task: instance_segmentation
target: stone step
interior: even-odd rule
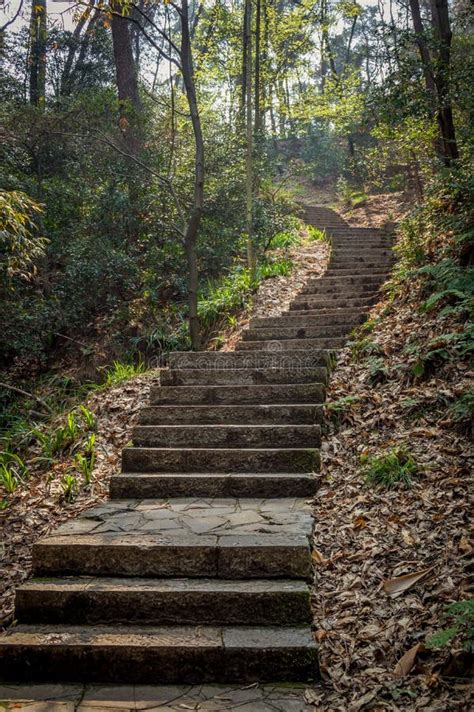
[[[160,380],[163,386],[224,385],[254,385],[296,383],[319,382],[325,382],[327,378],[327,367],[299,368],[267,368],[255,369],[249,368],[231,369],[175,369],[163,370],[160,375]]]
[[[355,239],[365,237],[377,239],[377,238],[394,239],[393,234],[383,229],[377,228],[342,226],[334,226],[333,229],[337,236],[347,236]]]
[[[277,348],[283,350],[287,348],[294,350],[300,349],[303,350],[315,348],[325,348],[334,350],[343,347],[346,341],[343,337],[335,337],[322,338],[292,339],[268,341],[269,342],[255,341],[239,341],[236,347],[239,351],[250,350],[260,350],[263,343],[268,344],[268,349]]]
[[[313,524],[310,507],[303,499],[291,498],[269,499],[237,498],[182,498],[110,501],[86,511],[35,544],[33,548],[33,568],[36,576],[88,575],[93,576],[171,577],[235,579],[274,578],[308,578],[311,574],[311,561],[309,545]]]
[[[386,258],[375,259],[371,257],[367,257],[359,255],[354,255],[350,257],[343,255],[335,254],[331,261],[331,267],[338,268],[338,267],[349,268],[363,264],[367,268],[373,269],[379,271],[385,271],[390,270],[394,260],[389,260]]]
[[[298,297],[301,297],[327,293],[340,292],[346,293],[350,295],[360,292],[370,291],[374,292],[378,290],[385,280],[377,277],[355,276],[356,277],[346,277],[323,280],[308,286],[299,292]]]
[[[383,271],[378,272],[373,270],[367,269],[364,266],[356,268],[353,267],[349,268],[329,268],[325,273],[326,278],[333,277],[340,277],[348,275],[348,276],[353,277],[376,276],[383,280],[387,279],[391,272]]]
[[[110,495],[112,499],[143,498],[164,498],[185,496],[208,497],[258,497],[267,498],[292,497],[313,497],[316,489],[316,481],[313,473],[253,473],[244,473],[121,473],[113,476],[110,481]]]
[[[136,426],[133,431],[132,438],[135,447],[154,448],[180,447],[207,448],[234,448],[319,447],[321,442],[320,425],[302,425],[286,424],[282,425],[226,424],[196,425],[184,425]]]
[[[272,627],[164,626],[160,627],[120,626],[66,626],[24,625],[12,628],[2,637],[0,645],[0,664],[4,680],[27,681],[47,680],[51,682],[115,683],[140,684],[228,682],[235,681],[246,683],[282,680],[286,682],[310,681],[318,677],[317,650],[309,626],[288,628]]]
[[[381,282],[367,283],[363,277],[356,283],[335,283],[331,284],[323,281],[320,285],[316,285],[309,291],[302,290],[297,298],[309,296],[309,299],[312,295],[325,296],[332,294],[343,294],[349,297],[354,296],[354,297],[361,296],[366,293],[373,293],[377,291],[381,285]]]
[[[309,310],[313,310],[319,307],[325,307],[332,308],[339,307],[343,308],[352,307],[361,307],[370,306],[376,303],[380,300],[380,292],[368,292],[362,295],[355,297],[348,297],[337,292],[327,294],[303,297],[298,298],[290,303],[290,311]]]
[[[16,592],[16,615],[23,624],[38,624],[99,625],[103,624],[134,625],[264,625],[298,625],[312,622],[309,587],[303,580],[281,580],[163,579],[90,577],[59,577],[46,580],[34,579],[23,584]]]
[[[307,282],[304,288],[300,293],[307,293],[312,291],[317,287],[325,288],[327,286],[350,286],[354,285],[359,286],[360,284],[377,285],[382,281],[384,281],[387,273],[373,273],[367,270],[365,274],[347,274],[327,273],[322,277],[318,279],[312,279]]]
[[[312,448],[248,448],[244,449],[208,448],[136,448],[130,447],[124,449],[122,455],[122,472],[261,472],[313,472],[319,470],[319,450]]]
[[[326,316],[318,313],[313,316],[304,314],[300,316],[292,312],[283,312],[281,316],[257,318],[251,319],[249,325],[250,329],[270,328],[285,327],[328,326],[340,324],[352,326],[361,321],[361,315],[359,310],[347,311],[334,315],[330,315]]]
[[[169,356],[169,368],[174,369],[188,369],[192,368],[203,369],[273,368],[293,368],[293,357],[297,358],[298,367],[307,367],[327,366],[330,361],[331,354],[324,350],[307,352],[304,356],[299,352],[294,355],[290,352],[281,353],[264,351],[245,354],[233,351],[229,352],[216,351],[198,352],[172,352]]]
[[[291,339],[305,339],[324,338],[334,336],[342,336],[350,332],[354,327],[354,325],[340,324],[336,324],[332,326],[323,324],[321,325],[284,327],[278,326],[271,328],[246,329],[242,333],[243,342],[254,341],[261,341]]]
[[[322,422],[323,416],[322,406],[305,404],[259,405],[205,406],[151,406],[142,408],[139,414],[139,425],[201,424],[249,423],[284,424],[312,424]]]
[[[325,396],[324,383],[291,383],[287,384],[263,385],[207,386],[183,386],[152,387],[150,395],[150,405],[195,405],[200,404],[213,405],[236,404],[240,405],[249,404],[257,404],[316,403],[321,403]]]
[[[335,247],[345,247],[349,248],[364,247],[383,247],[386,249],[391,249],[394,241],[389,238],[381,236],[359,236],[334,234],[329,237],[334,248]]]
[[[352,307],[348,307],[342,306],[329,308],[323,307],[317,307],[313,309],[295,309],[287,312],[283,312],[284,315],[303,315],[296,318],[307,318],[318,319],[319,317],[324,318],[331,318],[338,319],[338,315],[351,314],[355,317],[356,315],[360,318],[354,320],[357,323],[363,323],[367,317],[367,312],[371,309],[371,305],[367,305]],[[345,316],[343,320],[347,320]]]

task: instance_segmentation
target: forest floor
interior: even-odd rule
[[[304,691],[305,704],[319,712],[371,710],[422,710],[436,712],[468,710],[471,688],[466,658],[458,635],[440,649],[427,647],[428,638],[453,622],[443,620],[447,604],[466,598],[468,590],[468,564],[472,549],[467,536],[470,432],[457,426],[445,406],[472,383],[472,374],[463,363],[451,362],[421,380],[413,377],[411,369],[416,356],[405,349],[413,333],[425,344],[450,328],[449,319],[441,325],[421,314],[415,292],[392,305],[387,295],[373,310],[368,322],[341,353],[328,388],[327,431],[322,447],[323,464],[314,509],[316,522],[313,558],[316,570],[314,605],[316,635],[320,648],[322,684]],[[111,390],[94,394],[86,405],[97,415],[99,453],[91,490],[82,492],[73,504],[61,502],[57,485],[33,478],[28,489],[19,493],[5,513],[7,585],[2,595],[2,612],[7,616],[12,611],[13,589],[29,572],[32,543],[58,524],[106,496],[109,477],[119,467],[121,448],[128,442],[135,417],[156,372],[132,379]],[[315,242],[294,248],[295,271],[288,277],[273,278],[262,283],[250,309],[241,314],[233,328],[226,331],[224,349],[231,350],[250,317],[280,313],[308,278],[308,270],[321,274],[328,260],[326,243]],[[362,458],[378,455],[396,446],[404,447],[416,464],[410,483],[383,488],[366,483]],[[378,225],[398,219],[406,209],[401,195],[371,197],[362,207],[344,213],[353,225]]]

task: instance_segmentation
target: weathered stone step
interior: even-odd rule
[[[282,368],[266,368],[256,369],[246,368],[234,369],[230,368],[224,369],[177,369],[163,370],[160,375],[160,379],[163,386],[221,385],[244,385],[275,384],[317,382],[325,382],[327,378],[327,367],[299,368],[293,368],[288,369]]]
[[[340,314],[343,321],[348,319],[342,315],[352,315],[354,318],[355,324],[364,322],[367,317],[367,312],[371,309],[371,305],[364,305],[353,307],[347,307],[343,305],[336,307],[319,307],[317,306],[313,309],[294,309],[282,313],[285,315],[303,315],[296,318],[306,318],[317,319],[318,317],[332,319],[330,318],[338,319]],[[327,303],[333,304],[332,301]]]
[[[316,282],[302,290],[298,295],[298,297],[317,295],[328,293],[338,292],[353,295],[362,292],[372,291],[373,292],[379,289],[385,280],[377,277],[346,277],[323,280]]]
[[[99,624],[180,625],[298,625],[311,622],[311,610],[308,584],[300,580],[271,580],[167,579],[60,577],[46,580],[34,579],[23,584],[16,592],[16,614],[23,624],[42,624],[95,625]]]
[[[180,404],[185,405],[205,404],[210,405],[236,404],[240,405],[253,404],[317,403],[321,403],[324,399],[325,389],[323,383],[291,383],[287,384],[261,385],[207,386],[182,386],[152,387],[150,395],[150,405],[169,404],[176,405]]]
[[[169,356],[169,368],[174,369],[186,369],[195,368],[203,370],[207,369],[272,368],[283,368],[290,369],[294,366],[293,357],[297,358],[298,368],[307,367],[327,366],[330,361],[331,354],[324,350],[307,352],[304,356],[299,352],[294,355],[290,352],[283,353],[263,351],[250,354],[243,354],[235,351],[229,352],[214,351],[200,352],[172,352]]]
[[[316,312],[315,315],[298,315],[293,312],[283,312],[281,316],[257,318],[251,319],[249,325],[250,329],[285,327],[326,326],[341,324],[346,325],[353,325],[359,322],[362,318],[359,310],[347,311],[333,315],[325,316]]]
[[[343,308],[352,307],[364,307],[374,305],[380,298],[380,292],[368,292],[360,296],[354,297],[347,297],[337,292],[311,297],[311,296],[298,298],[290,303],[290,311],[309,310],[313,310],[319,307],[325,307],[332,308],[339,307]]]
[[[347,276],[355,277],[376,276],[383,280],[387,279],[390,273],[386,270],[380,271],[376,271],[363,267],[339,268],[336,267],[328,269],[325,273],[326,278]]]
[[[339,267],[350,268],[362,264],[367,268],[372,268],[378,271],[385,271],[390,269],[394,261],[386,258],[379,258],[375,259],[372,257],[366,257],[362,255],[355,255],[348,257],[344,255],[335,254],[331,262],[331,267]]]
[[[349,235],[331,235],[330,237],[333,248],[344,247],[350,248],[361,247],[384,247],[385,249],[389,249],[394,245],[393,241],[389,238],[381,236],[358,236],[360,237]]]
[[[329,325],[322,324],[320,325],[287,327],[278,326],[270,328],[245,329],[242,333],[243,342],[254,341],[261,341],[291,339],[310,339],[344,335],[351,331],[354,325],[341,324]]]
[[[361,278],[355,283],[350,283],[341,281],[341,283],[333,283],[323,282],[319,285],[316,284],[310,291],[303,290],[296,298],[305,297],[311,298],[312,295],[325,296],[332,294],[341,294],[346,295],[350,298],[353,297],[361,296],[366,293],[373,293],[377,291],[381,285],[380,281],[366,283],[365,278]]]
[[[244,449],[208,448],[124,448],[122,455],[122,471],[127,472],[286,472],[312,472],[319,470],[319,450],[311,448],[248,448]]]
[[[348,225],[344,226],[335,226],[334,230],[337,235],[348,235],[352,237],[356,237],[393,238],[393,233],[382,228],[368,227],[356,227]]]
[[[259,405],[205,406],[150,406],[141,409],[139,416],[139,425],[192,424],[257,423],[278,424],[293,423],[312,424],[321,422],[323,417],[322,406],[305,404]]]
[[[283,350],[287,348],[294,350],[301,349],[303,350],[317,348],[337,349],[342,347],[346,340],[345,338],[333,336],[335,337],[321,338],[291,339],[270,341],[266,342],[258,341],[241,341],[235,346],[239,351],[250,350],[261,350],[263,342],[267,344],[269,349],[276,348]]]
[[[228,579],[279,578],[307,578],[311,572],[309,544],[313,523],[310,506],[302,498],[258,499],[240,498],[178,498],[111,501],[82,513],[78,518],[61,526],[52,534],[36,543],[33,548],[33,568],[36,576],[79,575],[104,576],[218,578]]]
[[[110,495],[112,499],[188,497],[240,497],[263,498],[296,497],[313,497],[316,489],[316,481],[313,473],[249,473],[121,473],[113,476],[110,481]]]
[[[312,279],[307,282],[304,288],[300,293],[310,293],[317,287],[326,288],[326,286],[350,286],[354,285],[359,286],[360,284],[369,285],[377,285],[385,279],[387,273],[375,273],[368,271],[364,274],[338,274],[336,273],[326,274],[322,277],[318,279]]]
[[[64,626],[26,625],[11,628],[0,640],[0,664],[4,680],[31,681],[47,679],[52,682],[86,682],[141,684],[226,682],[303,681],[313,680],[318,676],[317,650],[308,625],[300,628],[264,627],[171,626],[155,627],[123,626]]]
[[[300,425],[286,424],[256,425],[226,424],[196,425],[185,425],[135,426],[132,435],[134,446],[149,448],[183,447],[206,448],[245,448],[286,447],[315,447],[320,445],[321,437],[319,425]]]

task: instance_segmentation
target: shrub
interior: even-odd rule
[[[360,460],[363,467],[363,473],[367,484],[385,487],[391,487],[400,483],[409,486],[412,481],[412,476],[416,475],[419,471],[419,467],[408,449],[404,446],[400,446],[389,449],[381,455],[370,457],[366,455],[361,456]]]

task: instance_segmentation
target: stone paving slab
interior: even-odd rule
[[[135,534],[150,533],[159,534],[163,532],[174,537],[196,535],[224,537],[229,535],[281,534],[310,535],[312,530],[311,506],[306,500],[295,498],[266,499],[218,498],[182,498],[159,499],[125,500],[110,501],[85,511],[76,519],[65,523],[46,538],[51,541],[58,537],[81,536],[96,534]]]
[[[114,710],[122,712],[133,712],[140,710],[167,712],[182,712],[187,709],[202,712],[222,712],[226,710],[237,710],[241,712],[308,712],[313,708],[306,700],[311,689],[303,685],[262,685],[255,684],[246,686],[215,685],[175,686],[135,686],[25,685],[0,686],[0,705],[3,709],[36,712],[108,712]]]

